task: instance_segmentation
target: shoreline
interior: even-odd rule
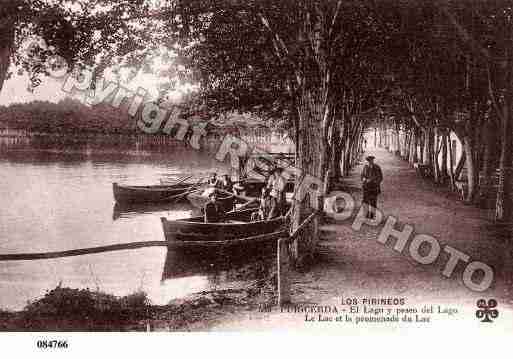
[[[116,155],[121,154],[131,157],[147,157],[157,154],[169,153],[169,151],[186,151],[210,154],[216,153],[219,149],[224,137],[219,135],[208,136],[201,139],[199,150],[192,148],[189,143],[164,135],[139,135],[99,134],[81,136],[77,135],[70,138],[59,134],[40,134],[28,136],[4,136],[0,135],[0,153],[24,153],[59,154],[68,154],[88,156],[101,155]],[[268,149],[280,149],[290,151],[289,145],[282,142],[249,141],[243,138],[251,146],[255,147],[263,146]],[[112,138],[111,142],[105,141]]]

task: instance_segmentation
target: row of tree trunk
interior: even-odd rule
[[[512,156],[510,152],[513,144],[509,144],[513,135],[511,127],[493,117],[494,112],[488,111],[480,127],[475,127],[470,131],[467,125],[466,131],[452,131],[448,128],[435,126],[420,128],[416,126],[380,125],[374,129],[377,144],[400,156],[409,162],[412,166],[417,163],[429,169],[428,174],[436,184],[449,186],[453,190],[461,189],[463,184],[465,190],[465,202],[475,204],[483,208],[494,209],[494,219],[498,222],[513,222],[512,190],[513,176],[511,169]],[[456,158],[456,136],[461,144],[462,154],[460,158]]]
[[[322,92],[312,91],[304,91],[300,101],[297,106],[296,139],[296,166],[306,175],[316,178],[323,185],[318,191],[314,200],[308,195],[304,197],[302,203],[295,203],[292,213],[292,222],[291,231],[293,232],[315,211],[322,211],[325,196],[331,191],[342,178],[348,174],[358,161],[363,149],[363,136],[365,128],[364,120],[359,116],[360,107],[354,105],[355,101],[347,102],[342,101],[327,104],[321,100],[323,96]],[[299,266],[303,265],[313,254],[319,235],[319,216],[302,229],[302,233],[296,237],[291,249],[294,262]]]

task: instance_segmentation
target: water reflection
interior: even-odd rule
[[[276,245],[274,242],[248,249],[242,246],[226,247],[180,248],[168,249],[162,274],[162,285],[168,287],[176,287],[176,280],[187,278],[197,281],[202,280],[204,285],[208,284],[209,289],[219,289],[269,277],[274,269]]]
[[[177,218],[186,218],[200,214],[200,212],[192,206],[185,200],[179,203],[168,203],[152,204],[144,203],[122,204],[118,203],[114,204],[112,217],[113,221],[122,219],[126,220],[138,217],[138,216],[152,214],[167,212],[166,216],[170,216],[173,211],[172,217]]]

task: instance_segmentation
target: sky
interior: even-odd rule
[[[42,82],[32,93],[26,89],[30,83],[29,78],[26,74],[21,76],[16,74],[12,78],[5,82],[0,94],[0,105],[9,105],[13,103],[25,103],[35,101],[41,101],[58,102],[69,95],[62,90],[64,80],[57,80],[47,77],[42,77]],[[160,78],[156,75],[139,73],[129,84],[123,83],[123,86],[135,91],[139,87],[146,89],[152,98],[156,98],[158,94],[157,86]],[[179,86],[175,92],[170,94],[170,97],[175,100],[180,98],[180,94],[191,88],[190,86]],[[112,79],[109,75],[105,75],[107,79]]]
[[[27,86],[29,85],[29,79],[27,75],[20,76],[16,75],[4,83],[4,85],[0,93],[0,105],[8,105],[12,103],[23,103],[37,100],[44,101],[57,102],[65,97],[65,93],[61,89],[62,84],[50,78],[45,78],[40,86],[32,93],[27,90]]]

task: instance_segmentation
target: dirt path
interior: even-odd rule
[[[498,307],[500,315],[493,325],[494,329],[513,326],[513,297],[510,292],[511,284],[511,244],[490,234],[485,213],[475,207],[464,205],[445,189],[434,186],[431,182],[421,179],[406,162],[381,149],[373,149],[372,153],[383,170],[384,180],[378,206],[386,216],[392,215],[399,220],[396,229],[401,229],[403,224],[413,225],[415,233],[427,234],[437,238],[442,248],[441,254],[433,264],[423,265],[416,263],[409,254],[409,243],[400,254],[393,249],[395,241],[391,240],[384,245],[376,240],[382,227],[363,225],[360,231],[354,231],[351,227],[352,220],[330,224],[325,227],[327,237],[321,243],[316,264],[306,272],[293,274],[292,297],[295,304],[310,304],[335,305],[347,310],[349,306],[340,306],[342,298],[355,298],[361,302],[363,298],[404,298],[406,307],[434,306],[435,311],[449,307],[459,312],[450,316],[442,314],[433,317],[429,324],[417,324],[426,327],[443,323],[443,328],[475,328],[482,330],[482,323],[475,318],[476,300],[495,298],[499,303]],[[288,328],[296,330],[309,329],[348,330],[354,333],[354,326],[319,323],[315,325],[305,321],[305,314],[282,312],[276,307],[270,313],[248,312],[236,314],[210,329],[215,330],[243,330]],[[441,273],[450,257],[443,249],[446,244],[470,256],[470,261],[481,261],[493,267],[495,272],[495,279],[490,289],[483,293],[470,291],[462,282],[462,273],[466,265],[459,263],[451,277],[446,279]],[[344,188],[354,196],[359,205],[361,198],[359,176],[362,164],[354,170],[352,175],[344,180]],[[358,327],[364,330],[390,330],[391,326],[375,324]]]

